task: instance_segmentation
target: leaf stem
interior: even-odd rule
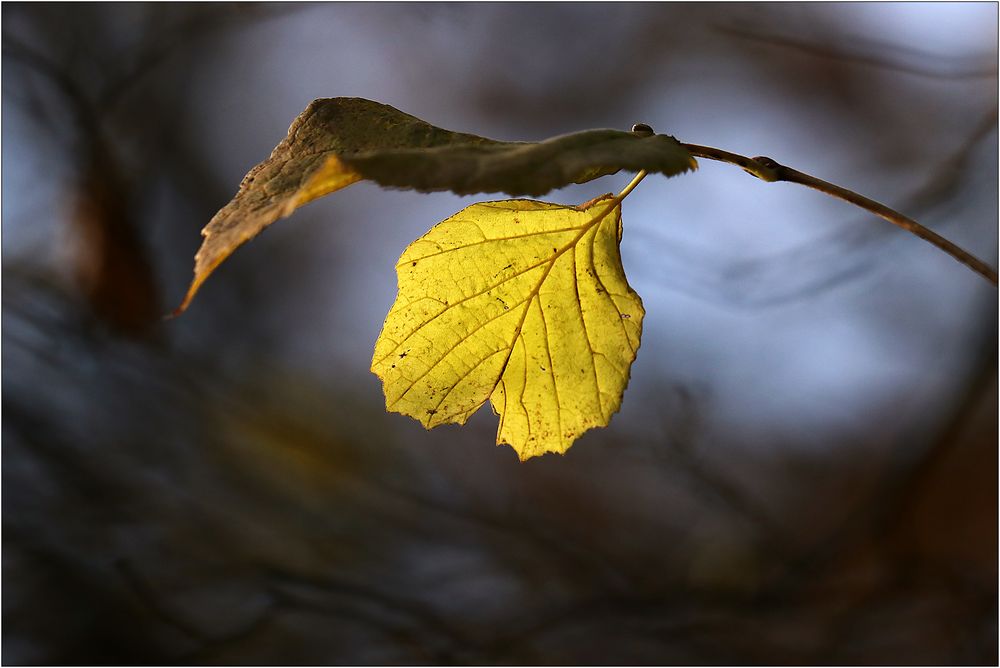
[[[636,175],[615,198],[616,201],[620,203],[645,177],[647,174],[647,170],[641,170]]]
[[[693,156],[724,162],[738,166],[754,176],[768,182],[784,181],[804,185],[864,209],[934,245],[985,278],[994,285],[998,284],[997,272],[986,263],[935,232],[898,212],[880,203],[847,189],[785,166],[768,157],[760,156],[751,158],[715,148],[691,144],[683,144]],[[638,177],[622,193],[627,194],[638,181]]]

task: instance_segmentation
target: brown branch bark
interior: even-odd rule
[[[752,158],[714,148],[691,144],[683,144],[692,155],[736,165],[753,175],[767,182],[785,181],[809,187],[864,209],[934,245],[985,278],[996,286],[998,282],[997,272],[986,263],[940,235],[902,214],[878,202],[852,191],[780,164],[771,158],[760,156]]]

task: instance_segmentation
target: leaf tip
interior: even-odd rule
[[[195,295],[204,281],[204,277],[200,277],[196,276],[192,282],[182,302],[172,311],[164,317],[164,320],[171,320],[183,314],[187,310]]]

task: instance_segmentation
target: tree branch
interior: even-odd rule
[[[719,149],[691,144],[683,144],[692,155],[736,165],[758,178],[768,182],[786,181],[815,189],[864,209],[905,230],[931,243],[988,280],[995,286],[998,282],[997,272],[983,261],[931,230],[898,212],[886,206],[852,191],[782,165],[770,158],[761,156],[751,158]]]

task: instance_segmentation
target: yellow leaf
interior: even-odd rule
[[[474,204],[440,223],[408,247],[397,264],[399,291],[375,346],[371,370],[382,380],[387,409],[411,416],[428,428],[447,423],[464,423],[489,398],[499,418],[497,442],[511,444],[522,460],[548,452],[564,453],[587,429],[606,426],[619,406],[639,344],[644,311],[639,297],[628,285],[620,259],[620,199],[608,195],[577,208],[523,199]]]

